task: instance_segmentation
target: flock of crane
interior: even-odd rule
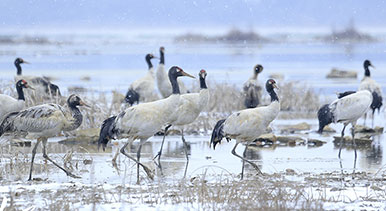
[[[146,75],[131,84],[124,99],[130,106],[119,113],[106,119],[102,124],[98,144],[98,149],[101,145],[104,150],[111,139],[118,139],[127,138],[127,141],[113,159],[114,161],[120,152],[137,164],[137,180],[139,184],[139,168],[143,168],[149,178],[154,177],[150,168],[140,162],[142,144],[159,131],[164,129],[164,135],[160,150],[155,157],[160,161],[163,146],[168,128],[173,125],[178,126],[193,123],[209,102],[209,92],[206,83],[207,72],[203,69],[198,72],[200,90],[199,93],[189,93],[182,82],[177,80],[180,77],[187,77],[196,78],[177,66],[172,66],[166,73],[165,68],[165,49],[161,47],[158,67],[155,77],[151,60],[157,57],[151,54],[146,55],[145,59],[148,65],[148,71]],[[67,100],[68,109],[57,104],[52,103],[39,105],[25,108],[25,101],[24,90],[28,90],[28,96],[38,98],[44,98],[61,95],[59,87],[43,77],[29,76],[22,75],[21,63],[28,63],[21,58],[17,58],[14,63],[17,69],[16,84],[18,99],[0,93],[0,137],[6,134],[16,136],[26,134],[37,139],[37,143],[33,146],[29,177],[32,181],[33,166],[37,148],[41,141],[43,146],[43,157],[65,172],[70,177],[79,178],[49,158],[46,148],[48,138],[56,136],[63,131],[75,130],[81,125],[83,117],[78,106],[88,106],[80,97],[74,94],[70,95]],[[267,127],[278,115],[280,111],[279,98],[275,91],[278,87],[274,79],[268,79],[265,84],[265,88],[271,99],[270,105],[259,106],[261,97],[261,88],[258,84],[257,77],[263,70],[263,65],[255,65],[252,77],[244,84],[245,102],[246,109],[241,110],[234,113],[225,119],[219,120],[214,127],[211,138],[210,144],[213,148],[225,138],[229,141],[235,139],[236,143],[231,153],[242,160],[242,167],[241,178],[243,178],[245,162],[250,163],[260,174],[261,172],[257,165],[246,158],[236,153],[237,146],[242,142],[246,145],[244,153],[247,149],[250,143],[266,132]],[[354,127],[358,119],[365,114],[371,107],[373,120],[375,110],[382,106],[382,94],[380,85],[370,78],[370,61],[366,60],[364,63],[365,75],[357,91],[350,91],[339,94],[338,99],[329,104],[322,106],[318,112],[319,126],[319,132],[323,132],[323,127],[331,123],[343,123],[339,153],[340,157],[345,128],[349,123]],[[126,147],[136,139],[140,141],[135,158],[126,152]],[[158,89],[163,98],[159,100],[152,101],[156,79]],[[185,176],[189,160],[185,138],[182,129],[181,134],[187,161],[185,171]],[[355,151],[355,160],[357,155],[353,128],[352,130],[352,138]]]

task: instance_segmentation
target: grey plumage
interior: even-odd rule
[[[43,157],[65,172],[68,176],[77,177],[56,163],[48,157],[46,150],[47,139],[58,134],[62,131],[70,131],[79,127],[82,123],[83,117],[77,106],[87,105],[76,95],[71,95],[67,101],[70,111],[70,113],[65,110],[62,106],[55,104],[45,104],[31,107],[21,111],[8,114],[0,125],[0,137],[6,132],[13,133],[26,133],[37,138],[37,142],[32,151],[31,167],[30,171],[29,180],[33,179],[32,178],[33,163],[37,147],[42,140],[43,144]]]

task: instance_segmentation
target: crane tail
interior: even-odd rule
[[[210,145],[213,145],[213,149],[215,149],[216,145],[219,143],[221,143],[221,141],[224,137],[223,133],[223,129],[224,123],[226,119],[222,119],[217,122],[212,132],[211,138]]]
[[[342,93],[337,93],[338,100],[339,99],[340,99],[346,96],[356,93],[356,91],[346,91]]]
[[[383,100],[381,95],[380,95],[376,92],[372,92],[373,100],[371,104],[371,106],[370,106],[373,111],[373,114],[376,109],[378,109],[379,110],[383,104],[382,102]]]
[[[329,104],[325,104],[319,109],[317,113],[319,122],[319,128],[318,133],[322,133],[323,132],[323,128],[327,125],[333,122],[333,114],[332,114],[330,109]]]
[[[132,106],[136,101],[137,103],[138,104],[140,96],[138,92],[133,89],[129,89],[125,97],[124,101]]]
[[[2,121],[0,125],[0,137],[6,132],[10,131],[13,126],[13,117],[19,113],[20,112],[13,112],[8,114],[7,114]]]
[[[116,117],[117,116],[114,116],[107,118],[102,124],[98,141],[98,151],[100,147],[102,144],[102,148],[104,152],[106,147],[106,146],[110,139],[113,138],[114,133],[113,132],[113,128]]]

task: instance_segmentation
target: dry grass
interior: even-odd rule
[[[37,205],[38,209],[49,209],[72,210],[87,206],[97,210],[101,205],[114,206],[113,204],[122,204],[126,207],[133,209],[139,206],[152,208],[170,206],[181,209],[218,210],[323,210],[326,202],[333,203],[347,201],[346,204],[359,202],[380,203],[385,200],[386,194],[382,181],[372,182],[367,194],[348,200],[345,191],[357,187],[366,188],[368,181],[364,182],[369,175],[357,174],[356,181],[343,181],[343,186],[338,174],[295,175],[305,177],[304,181],[291,181],[286,178],[286,173],[277,173],[258,177],[249,175],[247,180],[241,180],[218,176],[215,181],[209,182],[205,179],[207,175],[203,175],[199,178],[188,180],[175,181],[171,183],[157,182],[135,186],[129,184],[115,185],[105,185],[101,184],[85,185],[77,183],[71,184],[64,184],[57,189],[18,189],[11,191],[6,195],[14,201],[7,210],[17,210]],[[34,185],[45,184],[36,181]],[[325,194],[330,191],[338,194]]]
[[[240,89],[233,84],[223,83],[217,83],[213,81],[209,81],[208,86],[210,90],[210,98],[209,105],[195,122],[185,128],[186,134],[203,133],[207,133],[212,130],[213,126],[217,120],[227,117],[232,113],[239,110],[244,109],[244,96]],[[320,105],[318,93],[315,93],[312,88],[305,85],[300,85],[295,82],[284,82],[280,84],[279,96],[281,105],[281,114],[278,118],[310,117],[314,117]],[[99,128],[104,119],[112,115],[118,114],[125,106],[120,103],[123,95],[119,95],[116,91],[113,91],[113,97],[107,96],[103,93],[97,93],[93,92],[85,93],[78,93],[92,108],[81,108],[84,118],[83,122],[80,129],[95,128]],[[54,102],[65,106],[66,97],[49,99],[42,99],[39,101],[35,101],[30,97],[26,96],[26,103],[28,107],[45,103],[49,103]],[[0,87],[0,93],[4,93],[13,96],[17,96],[13,83],[4,81]],[[263,94],[262,105],[266,105],[270,103],[270,98],[264,90]],[[199,92],[198,86],[193,86],[190,90],[193,92]]]

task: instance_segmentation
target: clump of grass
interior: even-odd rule
[[[161,207],[167,205],[171,205],[181,209],[220,210],[323,210],[326,202],[332,203],[345,201],[349,205],[346,196],[351,194],[344,190],[358,187],[367,188],[368,175],[356,175],[356,179],[347,181],[335,180],[336,174],[302,174],[297,176],[304,177],[304,180],[287,180],[285,172],[281,172],[257,177],[249,174],[248,179],[240,180],[235,177],[226,177],[218,175],[208,183],[209,175],[203,174],[189,180],[179,180],[168,182],[163,181],[144,184],[140,186],[133,186],[129,184],[107,185],[100,184],[88,185],[76,183],[63,185],[57,189],[35,190],[28,189],[16,190],[11,194],[15,201],[14,208],[21,209],[36,204],[38,209],[52,209],[63,208],[71,210],[87,207],[97,208],[101,205],[105,206],[123,204],[127,207],[134,208],[138,206],[145,207]],[[351,203],[366,202],[381,202],[386,201],[383,180],[374,181],[367,194],[360,194],[355,198],[351,198]],[[339,191],[338,187],[342,187],[342,181],[345,185],[340,194],[327,194],[327,192]]]
[[[185,127],[186,134],[202,133],[206,133],[211,130],[217,120],[227,117],[232,113],[239,110],[244,109],[244,95],[241,89],[233,84],[223,83],[219,83],[212,81],[208,81],[208,85],[210,93],[209,105],[204,110],[204,111],[195,122]],[[279,95],[281,106],[281,112],[279,118],[294,118],[315,116],[316,112],[320,105],[319,95],[310,87],[306,85],[300,85],[295,82],[283,82],[278,84],[280,85]],[[123,105],[121,99],[123,95],[119,95],[115,92],[112,97],[108,97],[105,93],[91,92],[86,92],[78,93],[92,108],[81,108],[84,117],[83,122],[79,129],[100,128],[102,122],[110,116],[117,114],[127,106]],[[66,106],[66,97],[34,100],[33,98],[26,97],[27,107],[47,103],[57,103]],[[13,82],[3,83],[0,87],[0,93],[5,93],[17,97]],[[270,98],[267,93],[263,90],[261,102],[261,105],[266,105],[270,103]],[[191,92],[199,92],[198,85],[192,85]],[[75,134],[73,131],[67,134]]]
[[[300,112],[313,112],[317,111],[320,106],[319,94],[315,92],[312,88],[304,84],[300,84],[297,82],[284,82],[279,84],[280,88],[279,92],[281,111]]]

